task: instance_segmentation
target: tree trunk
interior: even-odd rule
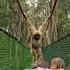
[[[57,14],[58,8],[58,1],[57,3],[53,13],[51,20],[50,18],[50,22],[47,32],[47,40],[48,44],[50,44],[56,41],[57,41],[58,37],[57,32],[57,28],[58,18],[58,14],[57,16],[58,12]],[[52,0],[51,3],[50,9],[51,8],[52,10],[55,0]]]
[[[20,27],[19,29],[20,20],[18,7],[16,1],[17,0],[14,0],[12,6],[12,10],[13,14],[12,15],[12,20],[13,24],[12,22],[13,35],[17,37],[19,40],[19,31]]]
[[[52,42],[54,42],[58,40],[57,28],[58,20],[58,12],[57,14],[58,10],[58,0],[55,8],[54,11],[54,12],[52,16],[52,20],[51,18],[52,22],[52,26],[51,30],[52,38]],[[52,0],[52,7],[53,7],[55,0]]]

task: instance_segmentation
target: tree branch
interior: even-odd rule
[[[50,22],[52,15],[56,6],[57,2],[57,0],[55,0],[53,7],[51,11],[51,12],[50,16],[46,19],[45,20],[41,26],[38,28],[44,32],[46,32],[47,28],[48,29]]]
[[[20,6],[19,0],[16,0],[20,10],[24,18],[27,19],[27,15],[25,13],[22,9],[21,4]]]

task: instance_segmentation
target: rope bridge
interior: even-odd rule
[[[17,40],[15,37],[13,37],[6,32],[2,30],[0,30],[0,70],[24,70],[26,68],[30,68],[32,63],[32,56],[31,56],[29,48],[27,48],[19,42]]]
[[[18,43],[17,39],[11,36],[5,32],[1,30],[0,31],[0,69],[3,70],[22,70],[28,68],[30,68],[32,64],[32,57],[30,53],[30,50],[31,49],[27,48],[19,42]],[[61,39],[56,42],[52,44],[47,46],[47,47],[42,48],[43,55],[45,60],[49,62],[50,63],[53,58],[58,57],[62,58],[65,62],[66,66],[66,70],[70,70],[70,34],[67,35]]]
[[[57,57],[62,58],[65,62],[66,66],[65,64],[66,70],[70,70],[70,34],[67,35],[54,43],[43,48],[42,47],[42,51],[44,59],[50,63],[53,58]]]

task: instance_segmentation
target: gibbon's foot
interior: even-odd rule
[[[38,67],[37,62],[33,62],[35,63],[32,63],[32,69],[37,68]]]
[[[45,68],[49,68],[49,66],[47,62],[42,58],[40,58],[32,64],[32,68],[37,68],[38,67]]]

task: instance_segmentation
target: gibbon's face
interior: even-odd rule
[[[33,39],[37,41],[38,39],[39,41],[41,37],[41,33],[38,31],[36,31],[33,35]]]

